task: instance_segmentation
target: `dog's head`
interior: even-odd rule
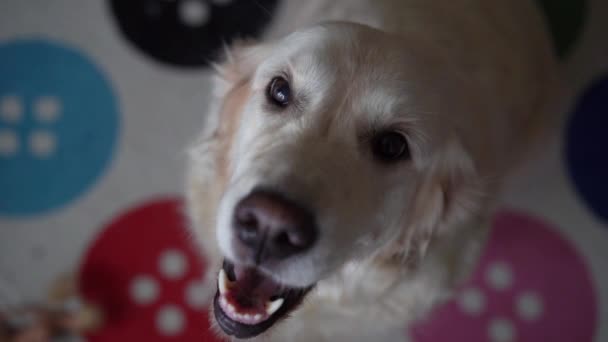
[[[420,41],[392,35],[364,26],[333,22],[297,32],[279,41],[267,44],[236,47],[227,56],[228,61],[219,67],[218,102],[211,111],[203,137],[193,148],[188,188],[189,210],[196,233],[211,261],[221,264],[213,307],[216,321],[225,333],[241,339],[259,335],[296,307],[316,283],[330,276],[350,260],[373,257],[381,254],[422,255],[429,240],[474,205],[475,171],[457,120],[461,111],[476,110],[466,95],[466,82],[429,46]]]

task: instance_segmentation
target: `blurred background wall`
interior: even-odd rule
[[[50,285],[64,272],[76,272],[82,294],[98,302],[112,318],[91,339],[120,341],[135,340],[209,340],[203,289],[199,283],[205,264],[189,244],[180,210],[186,147],[200,131],[210,93],[211,71],[207,66],[223,43],[238,37],[257,36],[281,10],[284,0],[0,0],[0,310],[27,302],[43,300]],[[544,341],[567,342],[608,341],[608,133],[608,2],[601,0],[539,0],[548,18],[569,89],[566,108],[556,114],[562,124],[545,152],[515,179],[496,218],[489,245],[477,272],[456,298],[414,329],[391,332],[393,338],[421,341]]]

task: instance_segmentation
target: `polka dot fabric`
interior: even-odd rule
[[[221,53],[222,43],[245,37],[260,37],[286,0],[115,0],[91,1],[55,0],[51,3],[16,0],[2,0],[0,27],[0,281],[10,280],[24,300],[37,298],[60,272],[79,264],[81,293],[101,306],[108,318],[99,332],[86,337],[91,341],[215,341],[208,322],[208,296],[201,282],[206,265],[192,244],[184,225],[181,204],[183,162],[178,156],[199,128],[210,91],[211,78],[206,65]],[[608,198],[605,130],[608,124],[608,46],[601,40],[608,31],[608,8],[603,0],[535,0],[545,17],[558,56],[563,60],[575,100],[570,109],[554,113],[563,125],[548,148],[519,178],[520,183],[506,199],[494,222],[487,249],[471,279],[446,304],[437,308],[423,321],[398,330],[389,341],[433,342],[437,341],[500,342],[608,342],[608,296],[608,274],[604,271],[608,254]]]
[[[148,202],[119,215],[104,227],[88,248],[80,270],[80,287],[84,296],[101,307],[106,317],[105,326],[89,337],[90,341],[165,341],[169,340],[216,341],[209,327],[207,312],[208,304],[202,283],[205,265],[193,245],[184,226],[180,201],[172,199],[160,199]]]
[[[606,148],[608,147],[608,136],[605,131],[608,126],[608,76],[605,75],[587,89],[580,98],[574,112],[571,114],[566,134],[566,162],[573,182],[583,200],[598,218],[608,223],[608,183],[605,179],[608,174],[608,161]]]
[[[11,40],[0,45],[0,194],[0,214],[15,216],[36,214],[57,208],[74,200],[91,186],[103,173],[111,161],[119,130],[120,114],[113,88],[102,71],[82,52],[59,43],[43,40]]]
[[[229,43],[236,38],[242,39],[257,37],[271,18],[278,1],[270,0],[243,1],[237,0],[137,0],[133,1],[109,0],[112,12],[122,33],[127,40],[151,58],[175,66],[188,67],[204,66],[217,58],[224,43]]]
[[[547,223],[524,213],[506,211],[497,215],[485,252],[477,269],[468,284],[459,290],[454,300],[438,309],[425,321],[411,330],[415,342],[436,342],[450,340],[476,342],[490,341],[495,342],[530,342],[543,341],[566,342],[592,342],[595,334],[597,322],[597,298],[589,268],[576,249]]]

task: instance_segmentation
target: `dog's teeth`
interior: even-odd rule
[[[219,273],[218,280],[218,286],[220,294],[223,295],[227,293],[228,291],[228,283],[229,281],[225,272],[224,269],[221,269]]]
[[[253,317],[253,319],[257,322],[261,320],[262,319],[262,315],[260,314],[255,314]]]
[[[269,316],[275,313],[282,305],[284,301],[284,299],[283,298],[279,298],[275,300],[267,303],[266,312]]]

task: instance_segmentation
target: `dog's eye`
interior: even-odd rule
[[[268,87],[268,96],[270,101],[277,106],[284,107],[288,105],[290,101],[291,93],[290,85],[286,79],[282,77],[274,77],[271,81]]]
[[[401,160],[406,160],[410,158],[410,152],[407,140],[405,136],[398,132],[391,131],[379,133],[372,138],[372,152],[377,159],[383,162],[393,162]]]

